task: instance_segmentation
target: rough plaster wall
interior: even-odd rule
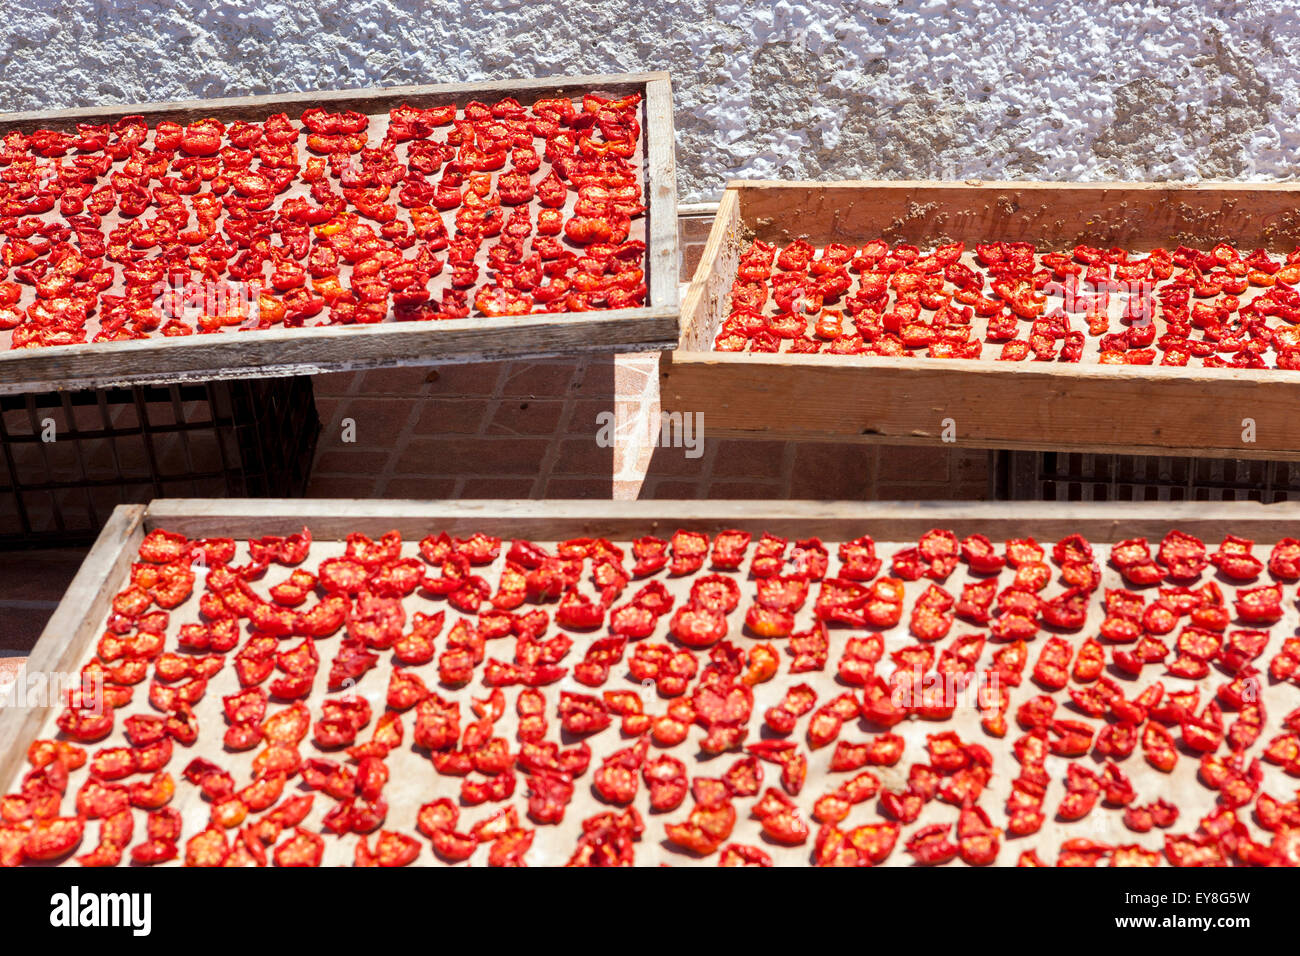
[[[1287,1],[1082,4],[922,0],[889,2],[642,0],[459,3],[452,0],[369,0],[347,3],[330,0],[101,0],[91,3],[2,0],[5,28],[0,41],[0,110],[567,73],[669,68],[674,76],[682,201],[712,198],[728,177],[825,178],[1012,178],[1079,179],[1287,178],[1300,137],[1296,115],[1300,22]]]

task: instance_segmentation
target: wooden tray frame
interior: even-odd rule
[[[15,113],[0,116],[0,136],[15,129],[71,128],[78,122],[106,123],[136,113],[154,121],[165,118],[185,122],[204,117],[253,120],[283,111],[293,113],[314,105],[378,114],[400,104],[429,105],[511,95],[522,98],[577,94],[590,89],[616,94],[640,92],[644,95],[645,187],[647,208],[647,303],[644,307],[585,313],[540,314],[508,319],[477,317],[431,323],[382,323],[370,326],[279,329],[9,351],[0,354],[0,394],[325,372],[406,365],[430,365],[609,351],[669,349],[678,335],[679,305],[675,161],[671,82],[667,71],[628,74],[563,77],[328,91]]]
[[[1068,248],[1079,242],[1140,248],[1227,242],[1289,253],[1300,240],[1300,187],[1294,184],[1064,184],[1033,182],[807,182],[730,181],[700,263],[683,302],[678,348],[661,360],[661,404],[665,410],[702,412],[710,436],[877,442],[905,445],[954,444],[967,447],[1300,460],[1300,372],[1021,362],[713,352],[711,344],[723,319],[742,243],[750,238],[783,243],[802,237],[816,244],[864,241],[878,236],[925,245],[948,241],[1031,240],[1041,247]],[[1254,442],[1243,441],[1247,418],[1254,421]]]
[[[241,540],[266,534],[289,534],[309,525],[316,540],[340,540],[354,530],[376,536],[395,528],[410,540],[440,529],[459,535],[474,531],[552,541],[577,536],[669,535],[679,527],[714,532],[729,527],[799,537],[816,535],[831,542],[869,533],[878,540],[914,540],[933,527],[949,528],[959,536],[979,532],[997,540],[1029,534],[1047,542],[1077,531],[1099,544],[1141,535],[1159,537],[1175,526],[1212,542],[1230,531],[1263,540],[1293,534],[1300,525],[1300,501],[1265,506],[1255,502],[1210,503],[1200,502],[1159,503],[896,502],[608,501],[558,500],[373,501],[350,499],[159,499],[148,505],[121,505],[115,510],[48,623],[26,663],[29,674],[75,672],[100,635],[99,626],[118,591],[124,586],[142,537],[157,527],[195,537],[225,535]],[[49,714],[44,708],[0,708],[0,782],[13,780],[23,764],[26,748]]]

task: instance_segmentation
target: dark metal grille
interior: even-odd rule
[[[990,497],[999,500],[1083,501],[1217,501],[1250,500],[1270,503],[1300,498],[1300,462],[1046,452],[999,451],[990,452]]]
[[[118,503],[143,503],[156,497],[299,497],[305,490],[320,429],[310,376],[229,381],[0,397],[0,548],[88,544]]]

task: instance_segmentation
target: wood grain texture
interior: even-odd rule
[[[647,261],[648,305],[670,308],[677,306],[679,299],[678,237],[675,144],[671,82],[666,73],[660,78],[647,81],[645,92],[645,141],[647,145],[646,186],[648,212]]]
[[[14,129],[73,129],[78,122],[105,123],[133,114],[184,122],[203,117],[263,120],[274,112],[295,112],[316,104],[386,117],[388,109],[403,103],[421,106],[504,96],[538,98],[555,95],[572,96],[588,91],[616,95],[635,91],[643,93],[643,163],[647,201],[647,304],[641,308],[582,313],[537,314],[518,318],[473,317],[447,321],[236,332],[10,351],[0,354],[0,394],[326,372],[406,365],[430,365],[619,351],[669,349],[678,340],[679,298],[677,273],[676,182],[671,86],[667,72],[588,76],[331,91],[22,113],[0,116],[0,135]]]
[[[686,351],[708,352],[721,320],[731,283],[736,271],[741,244],[741,228],[738,193],[728,188],[722,197],[696,272],[683,300],[682,308],[680,348]]]
[[[950,242],[1029,241],[1041,246],[1068,248],[1082,242],[1106,247],[1119,246],[1138,250],[1183,244],[1210,247],[1220,242],[1232,242],[1247,250],[1262,247],[1274,252],[1290,252],[1300,240],[1300,187],[1292,183],[1202,183],[1179,185],[1128,182],[1102,183],[887,181],[855,181],[826,183],[737,180],[727,185],[738,192],[743,220],[760,240],[786,242],[802,236],[812,242],[851,241],[882,236],[892,242],[939,243]]]
[[[0,354],[0,394],[87,388],[301,374],[408,365],[430,365],[616,351],[670,348],[677,337],[678,310],[672,306],[559,316],[538,315],[512,319],[469,318],[435,323],[388,323],[366,326],[257,331],[79,346],[63,346]]]
[[[669,535],[679,527],[714,531],[729,528],[846,540],[867,532],[882,539],[910,540],[935,527],[950,528],[962,536],[979,530],[997,540],[1030,532],[1053,540],[1076,530],[1101,544],[1139,535],[1163,534],[1173,525],[1209,539],[1236,528],[1238,534],[1269,534],[1280,537],[1300,532],[1300,501],[1266,505],[1255,502],[1115,502],[1077,503],[989,502],[696,501],[512,500],[407,501],[340,499],[172,499],[152,501],[143,520],[145,531],[161,528],[191,536],[232,536],[238,539],[266,534],[289,534],[308,526],[316,539],[337,540],[356,530],[373,536],[396,528],[407,539],[443,530],[453,534],[473,531],[550,540],[583,535],[620,536]]]
[[[142,529],[146,505],[122,505],[115,509],[48,623],[26,663],[25,670],[28,675],[70,674],[77,672],[101,633],[99,626],[109,611],[113,597],[128,579],[130,566],[144,533]],[[14,780],[25,759],[26,749],[53,708],[61,709],[62,701],[51,701],[48,707],[0,707],[0,781]]]
[[[739,220],[719,217],[685,300],[678,349],[661,360],[661,406],[666,411],[702,412],[710,436],[930,445],[941,441],[946,419],[951,419],[953,444],[972,447],[1300,460],[1300,371],[1051,363],[712,352],[712,341],[727,311],[727,296],[738,264],[732,247],[742,236],[783,243],[802,237],[816,243],[857,243],[882,235],[896,242],[1027,240],[1057,249],[1083,242],[1136,248],[1233,241],[1244,248],[1292,249],[1300,237],[1300,188],[1292,184],[1104,184],[888,182],[782,183],[735,181],[728,186]],[[1248,418],[1254,423],[1254,442],[1242,441]]]
[[[1300,373],[1149,367],[1138,373],[1128,366],[1054,366],[1050,371],[1031,363],[929,359],[900,360],[880,357],[752,355],[677,351],[661,364],[661,406],[668,411],[702,411],[708,436],[840,441],[853,440],[925,445],[941,443],[946,419],[951,419],[955,445],[967,447],[1179,455],[1300,461],[1300,433],[1295,416],[1300,395]],[[1256,441],[1243,443],[1243,421],[1254,420]]]

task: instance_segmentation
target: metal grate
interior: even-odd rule
[[[990,452],[990,496],[998,500],[1075,501],[1217,501],[1250,500],[1271,503],[1300,498],[1300,462],[1046,452],[998,451]]]
[[[0,397],[0,549],[90,544],[117,503],[141,503],[160,496],[231,497],[300,496],[305,490],[320,429],[310,377],[229,381]]]

